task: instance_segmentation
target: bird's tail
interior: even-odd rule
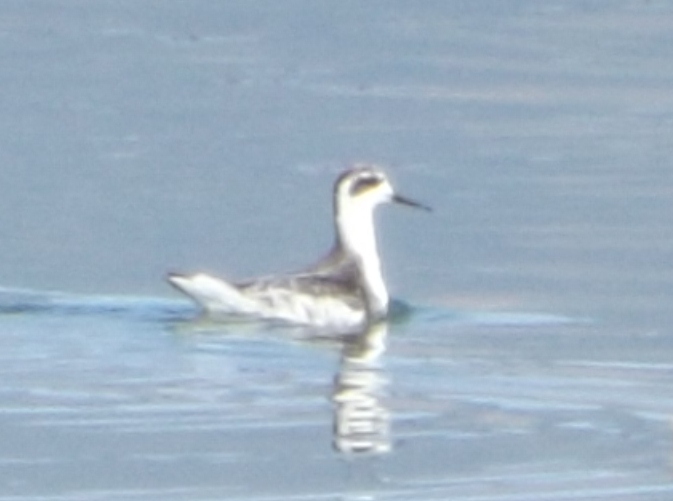
[[[229,314],[245,314],[255,310],[255,303],[250,299],[244,296],[236,286],[221,280],[202,273],[187,275],[176,273],[169,273],[167,277],[168,282],[176,288],[187,295],[206,310],[210,312]]]

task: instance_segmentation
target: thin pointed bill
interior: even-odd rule
[[[429,206],[422,204],[418,202],[402,196],[395,194],[392,198],[393,202],[423,210],[429,212],[433,211]]]

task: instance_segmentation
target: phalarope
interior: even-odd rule
[[[332,250],[320,261],[300,272],[259,278],[233,283],[202,273],[187,275],[175,273],[168,274],[168,282],[190,297],[209,314],[276,320],[321,327],[338,328],[363,326],[385,318],[388,312],[389,296],[381,271],[373,218],[374,209],[382,203],[393,202],[429,211],[429,207],[395,193],[385,174],[376,166],[358,166],[342,173],[335,182],[333,199],[336,236]]]

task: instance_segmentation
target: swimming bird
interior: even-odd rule
[[[374,209],[380,204],[391,202],[430,211],[429,207],[395,193],[385,173],[378,166],[366,165],[345,170],[336,180],[333,191],[333,203],[335,231],[335,241],[329,253],[315,264],[299,272],[257,278],[233,283],[204,273],[190,274],[170,273],[167,278],[170,284],[190,297],[209,314],[256,319],[278,320],[290,323],[329,328],[354,328],[363,327],[385,318],[389,309],[389,296],[382,274],[374,224]]]

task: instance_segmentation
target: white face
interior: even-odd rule
[[[371,210],[378,205],[383,203],[392,202],[428,211],[432,209],[420,203],[395,193],[383,171],[370,167],[361,167],[343,173],[337,181],[336,202],[338,212],[342,213],[350,208],[357,211],[364,210]]]
[[[343,200],[347,200],[351,203],[372,208],[379,204],[392,201],[394,194],[394,190],[385,176],[382,172],[370,169],[364,169],[353,172],[346,180],[348,181],[341,184],[339,196]]]

